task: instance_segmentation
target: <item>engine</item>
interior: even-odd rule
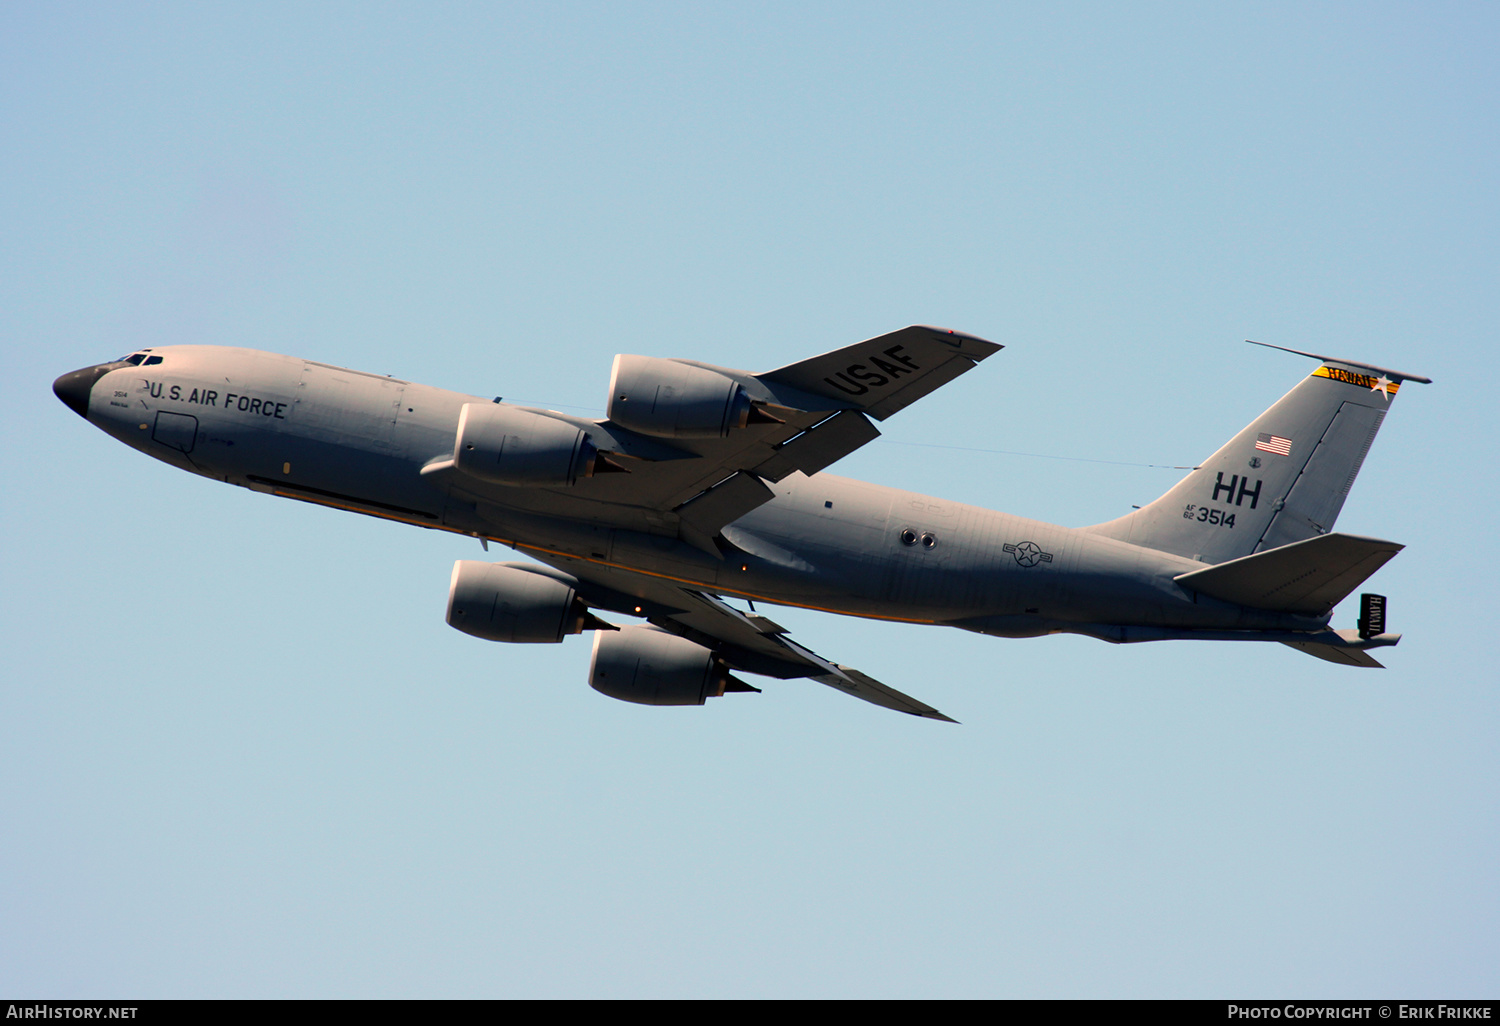
[[[476,478],[504,485],[566,486],[594,473],[598,452],[585,431],[565,421],[500,404],[467,403],[461,409],[453,457],[457,469]]]
[[[756,690],[730,676],[727,667],[711,650],[656,628],[647,626],[629,626],[612,633],[596,634],[590,671],[590,685],[602,693],[616,699],[647,705],[703,705],[707,698],[720,696],[727,691],[751,691]]]
[[[665,438],[706,438],[727,436],[732,428],[745,426],[752,415],[752,402],[738,383],[718,372],[672,360],[620,354],[614,361],[607,412],[612,421],[632,431],[649,436]]]
[[[585,627],[602,626],[577,597],[575,589],[563,581],[514,565],[473,561],[457,561],[452,572],[446,619],[449,625],[463,632],[486,640],[523,643],[559,643],[567,635],[580,633]]]

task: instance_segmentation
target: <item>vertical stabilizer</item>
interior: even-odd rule
[[[1376,434],[1403,381],[1430,382],[1428,378],[1347,360],[1300,353],[1322,361],[1317,369],[1160,499],[1118,520],[1085,528],[1095,533],[1213,564],[1329,533]]]

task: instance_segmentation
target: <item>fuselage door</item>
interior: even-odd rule
[[[156,411],[152,432],[153,440],[163,445],[186,454],[191,453],[195,444],[198,427],[198,420],[196,416],[163,411]]]

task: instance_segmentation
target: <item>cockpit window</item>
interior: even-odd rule
[[[163,357],[156,355],[148,356],[144,361],[144,365],[149,366],[163,363]]]
[[[146,358],[146,354],[142,353],[135,353],[121,359],[120,363],[123,362],[135,365],[140,365]]]

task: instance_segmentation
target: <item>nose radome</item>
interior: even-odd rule
[[[62,402],[80,416],[87,418],[90,394],[95,383],[105,374],[116,367],[117,363],[93,365],[63,375],[54,380],[53,391]]]

